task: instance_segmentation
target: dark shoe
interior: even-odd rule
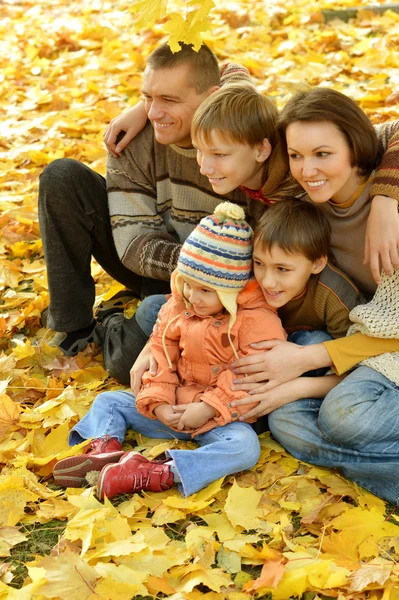
[[[82,455],[69,457],[60,461],[54,466],[53,473],[54,482],[63,487],[82,487],[87,485],[86,474],[91,471],[101,471],[106,464],[118,462],[124,454],[122,447],[117,439],[106,436],[103,438],[98,438],[89,443]]]
[[[127,304],[133,300],[137,297],[133,292],[127,289],[124,289],[115,294],[113,297],[106,301],[102,301],[95,311],[95,317],[100,324],[106,316],[119,312],[123,312]]]
[[[101,347],[102,339],[100,327],[94,319],[88,327],[76,331],[67,333],[61,332],[56,332],[52,339],[48,343],[49,346],[60,348],[64,355],[69,356],[73,356],[84,349],[89,343],[95,343]]]
[[[169,465],[162,462],[150,461],[135,451],[126,453],[124,457],[116,464],[112,464],[106,465],[102,470],[97,485],[97,496],[102,501],[106,495],[110,500],[119,494],[128,493],[134,493],[142,490],[153,491],[163,491],[171,488],[174,482],[173,474],[170,469]]]

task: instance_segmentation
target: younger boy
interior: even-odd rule
[[[299,331],[326,330],[331,337],[336,338],[345,336],[350,324],[349,313],[353,307],[363,302],[360,292],[345,274],[334,266],[329,248],[331,235],[330,226],[325,216],[316,205],[295,200],[286,200],[275,204],[266,211],[256,226],[254,236],[254,273],[269,305],[276,309],[288,334]]]

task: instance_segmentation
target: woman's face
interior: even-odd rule
[[[287,127],[286,136],[289,159],[290,169],[293,176],[307,192],[312,201],[318,204],[326,202],[330,199],[339,204],[345,203],[352,195],[361,183],[362,179],[356,167],[351,166],[350,149],[345,137],[337,127],[329,121],[311,122],[298,121],[291,124]]]

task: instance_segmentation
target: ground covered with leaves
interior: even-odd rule
[[[40,326],[40,314],[49,301],[37,215],[38,178],[45,165],[58,157],[73,157],[104,173],[106,156],[101,137],[109,120],[137,101],[145,58],[163,37],[161,26],[135,31],[129,0],[52,0],[37,2],[6,0],[0,3],[0,185],[0,290],[0,557],[0,599],[124,600],[134,598],[208,599],[287,598],[399,599],[399,530],[394,511],[379,499],[333,472],[297,462],[266,434],[261,438],[262,450],[260,461],[252,471],[223,479],[185,500],[174,490],[159,494],[145,493],[121,497],[114,503],[97,501],[92,488],[66,491],[55,487],[50,474],[55,461],[71,454],[66,441],[69,429],[86,413],[97,392],[120,386],[105,373],[99,348],[91,347],[71,359],[47,345],[51,333]],[[324,20],[321,8],[333,8],[326,3],[304,0],[269,1],[265,2],[221,2],[211,14],[212,29],[205,38],[221,60],[233,60],[247,66],[261,90],[275,98],[280,107],[299,83],[330,85],[352,96],[376,123],[399,117],[399,15],[390,11],[377,16],[364,9],[350,22]],[[161,456],[168,444],[160,440],[149,440],[130,432],[124,447],[135,447],[147,457]],[[93,264],[98,303],[120,288]],[[353,2],[337,1],[333,7],[351,6]]]

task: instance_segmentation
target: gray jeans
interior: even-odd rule
[[[147,279],[132,272],[121,263],[114,245],[111,228],[105,179],[80,162],[70,159],[60,159],[49,164],[41,175],[39,190],[39,221],[47,268],[50,302],[47,325],[56,331],[71,332],[88,326],[93,318],[93,307],[95,296],[95,286],[90,271],[90,258],[94,257],[107,273],[131,290],[139,298],[156,293],[165,293],[169,292],[167,282]],[[102,331],[104,362],[108,372],[123,383],[129,383],[129,371],[147,339],[134,317],[126,320],[121,314],[111,317]]]

